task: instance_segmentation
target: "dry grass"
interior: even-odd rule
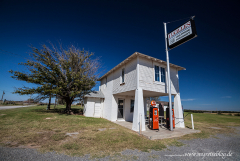
[[[203,138],[207,138],[211,136],[213,136],[218,133],[229,134],[230,134],[234,133],[234,129],[230,127],[239,126],[240,126],[240,117],[236,116],[223,115],[219,115],[217,114],[213,115],[210,113],[193,113],[194,122],[194,126],[196,130],[201,130],[201,132],[199,133],[188,135],[181,137],[181,139],[188,139]],[[191,118],[188,114],[189,117],[186,117],[185,120],[185,126],[188,128],[192,128],[191,122]],[[222,129],[211,128],[214,127],[220,128]]]
[[[137,149],[147,151],[151,149],[160,150],[166,147],[164,141],[150,141],[144,137],[140,136],[136,133],[130,130],[113,123],[107,120],[99,118],[90,118],[79,115],[69,115],[58,113],[56,112],[62,109],[59,106],[56,110],[46,111],[46,106],[38,107],[29,107],[7,110],[1,110],[0,114],[6,114],[0,116],[0,142],[3,146],[16,147],[38,147],[42,152],[51,151],[56,151],[62,153],[73,155],[82,155],[91,153],[93,155],[98,154],[104,155],[122,151],[126,149]],[[73,133],[77,132],[80,134],[69,136],[65,133]],[[105,128],[107,129],[103,131],[97,130]],[[80,107],[74,107],[76,111]]]
[[[178,142],[177,139],[182,139],[205,138],[218,133],[228,133],[234,131],[229,126],[240,126],[240,117],[234,116],[203,114],[194,114],[195,128],[202,131],[201,133],[186,135],[180,138],[159,140],[152,141],[145,138],[130,130],[104,119],[98,118],[90,118],[79,115],[68,115],[59,113],[59,111],[64,109],[61,106],[54,110],[46,111],[46,106],[38,106],[34,107],[29,107],[7,110],[0,110],[0,143],[4,146],[14,147],[37,148],[43,152],[54,151],[71,155],[79,155],[90,154],[95,157],[110,155],[114,155],[126,149],[137,149],[142,151],[159,150],[166,148],[167,145],[182,146],[182,143]],[[186,117],[186,126],[191,128],[190,117]],[[77,112],[81,107],[76,106],[72,108]],[[73,133],[75,132],[79,133],[71,136],[66,135],[66,133]],[[213,129],[209,127],[219,127],[223,129]],[[98,130],[105,128],[107,129],[103,131]]]
[[[220,113],[224,115],[235,116],[240,116],[240,113]]]

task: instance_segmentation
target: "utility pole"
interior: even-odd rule
[[[28,106],[30,104],[31,96],[30,94],[30,98],[28,102],[29,102]]]
[[[170,131],[174,130],[173,129],[173,125],[172,118],[173,120],[172,115],[172,108],[171,93],[171,89],[170,74],[169,59],[168,49],[167,42],[167,30],[166,23],[164,23],[165,35],[165,41],[166,51],[167,67],[168,81],[168,85],[169,101],[169,113],[170,117],[169,115],[170,121]]]

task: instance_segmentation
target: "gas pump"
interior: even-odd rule
[[[153,130],[158,129],[159,129],[159,119],[158,108],[153,106],[156,106],[156,102],[154,100],[153,102],[152,100],[151,105],[149,109],[149,128]]]
[[[166,122],[167,128],[170,128],[170,123],[169,112],[169,108],[170,107],[166,108]],[[173,124],[173,128],[175,128],[175,120],[174,113],[174,109],[172,109],[172,118]]]

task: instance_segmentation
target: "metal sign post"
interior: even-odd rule
[[[169,52],[168,48],[169,46],[170,50],[192,39],[196,37],[197,37],[197,35],[195,23],[193,19],[196,16],[192,16],[190,20],[178,27],[168,34],[167,33],[166,23],[164,23],[165,35],[166,54],[167,64],[168,80],[168,84],[169,102],[169,107],[170,129],[172,132],[173,128],[172,108],[171,93],[171,89],[170,74],[169,59],[168,50]],[[172,23],[170,22],[169,22],[167,23]],[[178,19],[177,21],[179,21]],[[174,22],[176,22],[175,20]]]
[[[169,101],[169,113],[170,117],[169,115],[170,121],[170,131],[174,130],[173,129],[172,114],[172,108],[171,93],[171,89],[170,74],[169,60],[168,49],[167,34],[166,23],[164,23],[165,34],[165,38],[166,52],[167,65],[168,79],[168,85]]]

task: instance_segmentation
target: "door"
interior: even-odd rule
[[[123,118],[123,110],[124,100],[118,100],[118,118]]]
[[[101,111],[101,105],[100,98],[95,98],[95,107],[94,116],[96,117],[100,117]]]

